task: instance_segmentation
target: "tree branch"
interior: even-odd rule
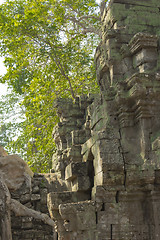
[[[17,216],[26,216],[33,217],[35,219],[43,221],[44,223],[49,225],[53,227],[55,226],[55,224],[53,220],[46,214],[36,211],[32,209],[30,209],[26,207],[16,200],[15,199],[11,199],[11,209],[15,214]]]
[[[56,54],[53,48],[54,47],[52,47],[50,42],[47,43],[50,45],[50,46],[53,52],[54,56],[54,57],[50,54],[49,54],[51,58],[56,64],[61,73],[67,80],[69,84],[71,94],[73,99],[75,99],[75,97],[74,90],[73,90],[70,78],[66,75],[65,71]]]
[[[100,12],[102,17],[104,11],[106,7],[106,2],[107,4],[108,0],[102,0],[100,4]]]
[[[89,23],[86,28],[86,23],[84,23],[80,22],[80,20],[75,18],[74,16],[67,16],[67,19],[70,19],[74,24],[75,22],[78,26],[82,27],[83,30],[82,31],[83,34],[90,33],[94,33],[99,35],[100,37],[100,30],[95,28],[93,25],[89,25]]]

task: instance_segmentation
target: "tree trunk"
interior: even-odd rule
[[[43,221],[44,223],[49,225],[53,227],[55,227],[55,223],[54,222],[48,215],[34,210],[26,207],[26,206],[23,205],[19,202],[14,199],[11,199],[11,209],[15,214],[17,216],[26,216],[33,217],[35,219]]]
[[[11,226],[10,209],[10,205],[11,199],[9,191],[6,185],[3,180],[3,176],[1,172],[0,173],[0,240],[12,240]]]
[[[11,211],[13,211],[14,212],[16,216],[29,216],[39,220],[41,220],[45,223],[53,227],[55,226],[54,221],[46,214],[41,213],[34,210],[26,207],[19,202],[11,198],[9,190],[3,179],[3,174],[0,170],[0,240],[12,240],[11,223]]]

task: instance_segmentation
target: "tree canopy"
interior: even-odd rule
[[[21,133],[16,140],[13,139],[10,144],[12,150],[22,149],[25,153],[29,164],[34,167],[34,171],[46,171],[50,167],[51,157],[55,147],[51,134],[53,126],[57,123],[58,119],[53,104],[58,97],[68,97],[74,99],[78,95],[98,91],[95,75],[95,68],[93,63],[94,51],[99,41],[101,33],[100,28],[100,7],[103,8],[106,1],[102,1],[100,6],[98,4],[95,0],[8,0],[0,6],[0,54],[5,57],[5,65],[7,69],[7,73],[0,78],[0,83],[7,83],[12,89],[12,95],[22,95],[20,103],[25,113],[25,119],[21,124]]]

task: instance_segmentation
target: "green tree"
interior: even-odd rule
[[[17,137],[18,136],[19,136],[23,126],[24,118],[23,108],[20,107],[20,102],[22,101],[22,97],[18,94],[14,93],[14,94],[10,91],[8,91],[8,93],[2,96],[1,95],[0,102],[0,145],[7,147],[8,150],[13,152],[17,152],[18,150],[18,148],[13,148],[12,143]]]
[[[2,83],[6,83],[13,88],[13,92],[23,95],[23,100],[21,104],[25,110],[26,120],[21,124],[23,131],[17,140],[12,142],[12,146],[26,146],[26,155],[28,162],[40,171],[46,171],[49,162],[55,146],[51,135],[52,129],[58,120],[56,114],[53,104],[57,97],[70,97],[74,99],[78,95],[98,91],[98,88],[95,77],[95,69],[93,63],[93,50],[97,45],[101,35],[100,26],[100,14],[105,6],[106,1],[101,1],[100,10],[96,0],[15,0],[8,1],[0,7],[0,54],[5,57],[5,64],[7,68],[7,72],[0,80]]]

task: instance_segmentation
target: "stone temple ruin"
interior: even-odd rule
[[[95,58],[97,73],[97,79],[100,86],[100,94],[94,95],[82,96],[76,99],[75,104],[70,100],[59,99],[56,104],[58,113],[60,117],[60,121],[53,131],[53,136],[57,146],[57,151],[53,158],[53,173],[47,174],[35,174],[31,179],[31,188],[27,188],[26,181],[16,190],[9,189],[13,200],[15,199],[29,209],[35,210],[45,214],[49,213],[54,222],[54,226],[33,216],[18,216],[12,211],[11,216],[12,236],[13,240],[40,240],[44,239],[65,240],[160,240],[160,109],[160,0],[111,0],[102,17],[102,40],[96,51]],[[9,240],[1,235],[4,217],[0,201],[0,240]],[[1,156],[0,161],[0,169],[2,160],[8,156]]]

